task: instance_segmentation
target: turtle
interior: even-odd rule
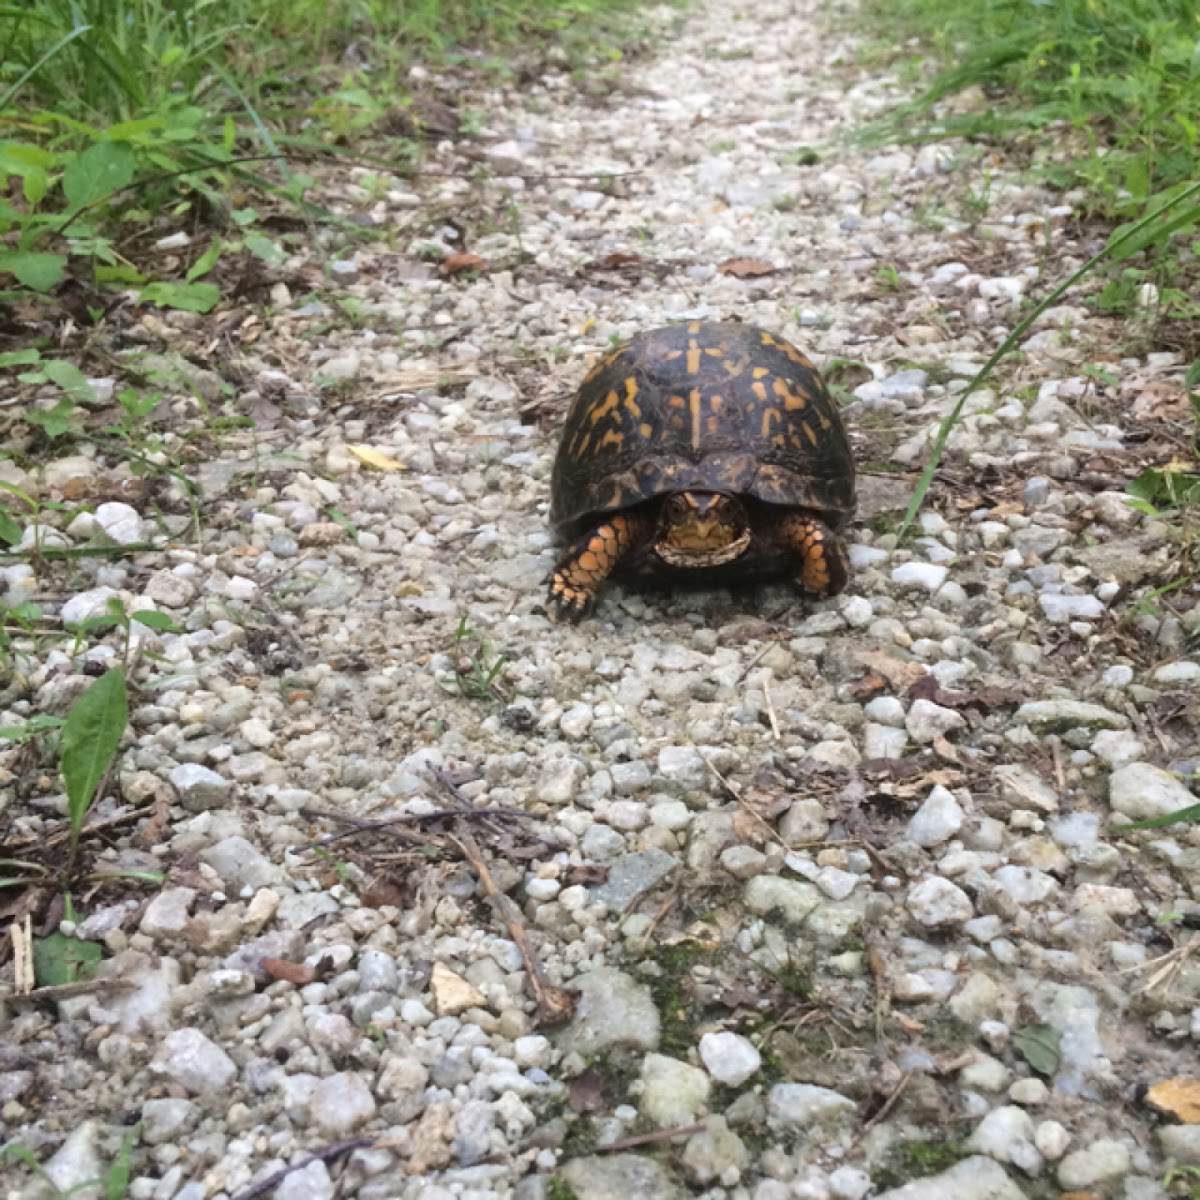
[[[549,578],[549,598],[556,617],[577,621],[590,613],[604,580],[617,574],[666,583],[742,583],[789,577],[807,594],[823,598],[841,593],[850,578],[848,556],[838,536],[852,519],[856,505],[854,460],[843,421],[817,369],[793,344],[767,330],[733,322],[692,322],[643,331],[605,355],[586,375],[568,411],[552,470],[550,522],[566,548]]]

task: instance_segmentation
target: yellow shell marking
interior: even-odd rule
[[[689,374],[694,374],[699,371],[701,355],[700,347],[696,341],[692,340],[689,344],[689,348],[687,352],[686,368]]]
[[[752,385],[752,389],[755,395],[761,402],[765,403],[768,399],[768,395],[765,383],[755,381]]]
[[[699,450],[701,431],[701,392],[697,389],[693,389],[689,396],[689,405],[692,421],[692,435],[691,440],[693,450]]]
[[[761,437],[766,440],[770,435],[770,429],[773,421],[781,421],[781,415],[778,409],[774,407],[768,407],[763,409],[761,427]]]
[[[653,428],[649,423],[642,423],[639,427],[640,434],[644,439],[648,439],[652,436]]]
[[[677,395],[669,397],[668,404],[671,408],[678,409],[685,407],[685,401],[683,397]]]
[[[811,425],[806,423],[804,426],[804,432],[813,447],[817,446],[817,436]]]
[[[770,369],[763,367],[753,368],[752,375],[755,380],[759,380],[762,379],[770,374]]]
[[[806,407],[807,401],[805,395],[792,392],[789,381],[777,379],[772,387],[775,394],[784,400],[786,410],[792,411],[800,410]]]
[[[610,428],[605,434],[597,446],[597,450],[601,451],[610,444],[619,449],[622,445],[624,440],[624,434],[619,430]]]
[[[642,414],[642,410],[635,399],[638,389],[634,379],[630,378],[626,380],[626,396],[622,406],[635,420],[640,418]]]
[[[593,407],[588,416],[589,423],[593,428],[604,418],[615,411],[619,403],[619,398],[616,390],[608,393],[604,401]]]

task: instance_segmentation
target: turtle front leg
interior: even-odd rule
[[[655,523],[643,514],[628,512],[617,512],[610,515],[576,541],[561,558],[550,578],[549,596],[558,618],[578,622],[592,609],[600,586],[625,559],[648,542],[653,535]]]
[[[779,541],[794,554],[800,564],[796,581],[804,592],[817,596],[830,597],[839,594],[847,586],[850,571],[848,555],[838,538],[830,528],[813,515],[799,511],[787,514],[780,519],[777,534]]]

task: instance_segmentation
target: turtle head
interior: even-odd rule
[[[693,569],[717,566],[737,559],[747,548],[751,539],[749,519],[744,506],[737,497],[718,492],[686,491],[669,495],[663,505],[655,545],[657,555],[669,565]]]

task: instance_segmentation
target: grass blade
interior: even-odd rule
[[[1100,251],[1044,298],[1014,329],[971,380],[941,424],[929,461],[921,475],[900,527],[899,536],[905,535],[919,511],[939,466],[949,437],[958,422],[967,399],[977,390],[994,368],[1016,345],[1037,319],[1074,285],[1089,274],[1101,263],[1118,257],[1128,245],[1143,236],[1144,231],[1166,214],[1200,193],[1200,180],[1193,183],[1117,235]]]

